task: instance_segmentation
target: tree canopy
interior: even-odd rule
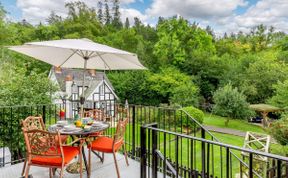
[[[132,52],[137,54],[140,60],[149,70],[145,71],[112,71],[107,74],[122,102],[127,99],[132,103],[157,105],[161,103],[176,104],[183,106],[192,105],[201,107],[205,109],[207,105],[213,105],[216,101],[213,95],[215,91],[229,84],[233,88],[237,88],[239,93],[251,103],[260,103],[269,102],[281,107],[287,107],[286,95],[287,85],[286,77],[288,73],[288,36],[282,32],[278,32],[272,27],[267,27],[261,24],[251,29],[250,33],[236,32],[230,34],[226,33],[222,36],[216,36],[211,27],[202,28],[195,22],[190,22],[182,17],[160,18],[155,27],[142,23],[136,16],[132,22],[127,18],[125,22],[121,22],[121,14],[119,9],[120,1],[116,0],[111,1],[106,0],[97,3],[95,8],[89,7],[83,2],[72,2],[65,4],[69,15],[64,18],[52,11],[46,22],[32,25],[24,19],[18,22],[7,21],[5,9],[0,5],[0,46],[25,44],[25,42],[69,38],[88,38],[94,41]],[[48,80],[46,81],[48,72],[51,66],[27,57],[4,50],[4,54],[0,58],[0,63],[4,66],[10,66],[10,70],[2,68],[0,79],[1,86],[0,95],[16,97],[10,101],[4,99],[0,104],[23,104],[36,103],[40,100],[47,103],[49,98],[40,98],[52,91]],[[27,99],[31,93],[28,89],[29,85],[37,98]],[[19,92],[14,89],[23,85],[23,91]],[[33,85],[28,84],[33,79]],[[7,56],[11,59],[8,63]],[[41,90],[36,87],[42,86]]]

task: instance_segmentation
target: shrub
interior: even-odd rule
[[[179,109],[178,109],[176,113],[177,120],[178,122],[178,126],[190,127],[191,128],[195,126],[197,127],[197,124],[189,117],[187,117],[185,113]],[[204,115],[203,111],[200,110],[192,106],[190,106],[182,108],[182,110],[186,111],[192,118],[196,120],[201,124],[202,124],[204,119]]]
[[[218,115],[225,117],[227,117],[227,120],[225,124],[228,125],[229,119],[229,117],[233,118],[246,119],[252,116],[253,112],[249,109],[249,105],[246,101],[246,99],[245,95],[240,92],[239,92],[237,88],[234,88],[229,84],[221,88],[220,88],[214,93],[213,98],[215,104],[213,107],[213,112]]]
[[[273,122],[271,125],[270,133],[277,141],[278,142],[282,145],[288,145],[288,119],[286,118],[287,119],[283,119]]]

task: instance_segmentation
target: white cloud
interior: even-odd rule
[[[134,21],[134,17],[138,17],[144,24],[155,24],[159,16],[168,17],[178,14],[191,21],[199,22],[201,27],[210,26],[215,30],[217,34],[222,34],[225,32],[236,32],[240,31],[247,32],[253,27],[257,25],[262,24],[269,26],[274,26],[278,30],[288,32],[288,0],[259,0],[254,4],[248,4],[248,0],[167,0],[153,0],[149,8],[143,13],[138,10],[129,7],[128,4],[138,2],[141,4],[144,0],[121,0],[121,9],[120,7],[121,18],[123,23],[128,16],[131,25]],[[64,4],[71,1],[78,1],[76,0],[17,0],[17,7],[22,10],[22,18],[26,19],[29,22],[35,24],[39,23],[40,21],[44,22],[53,10],[55,13],[64,17],[67,16],[67,11]],[[84,2],[90,7],[97,7],[98,0],[81,0]],[[241,7],[244,8],[248,7],[246,11],[242,14],[237,14],[237,8]]]
[[[51,11],[53,11],[57,14],[66,16],[67,12],[65,8],[65,0],[48,0],[50,1],[44,0],[17,0],[17,7],[21,9],[22,11],[22,18],[33,24],[35,24],[41,22],[45,22],[48,16],[50,15]]]
[[[250,28],[260,24],[263,24],[269,26],[273,26],[277,28],[275,29],[282,30],[288,32],[288,1],[286,0],[259,0],[256,5],[251,6],[244,14],[235,16],[234,22],[240,27],[246,28]]]
[[[151,16],[160,16],[167,17],[172,16],[178,14],[186,18],[196,18],[205,19],[213,17],[225,17],[231,15],[236,8],[240,6],[244,6],[247,5],[247,2],[243,0],[188,0],[184,0],[180,1],[174,0],[154,0],[150,8],[146,10],[147,14]]]
[[[78,1],[80,1],[78,0],[17,0],[16,4],[18,8],[22,10],[22,18],[33,24],[36,24],[40,22],[46,22],[47,17],[51,14],[51,11],[53,11],[58,15],[65,17],[67,16],[67,9],[65,8],[65,4],[69,2]],[[92,7],[96,8],[99,0],[79,0],[84,2],[90,7]],[[135,1],[135,0],[121,0],[121,4],[125,5],[136,2]]]
[[[120,11],[121,15],[121,19],[124,23],[127,17],[128,18],[130,23],[130,25],[134,23],[134,17],[138,17],[141,21],[142,23],[147,24],[148,16],[135,9],[129,8],[121,8]]]

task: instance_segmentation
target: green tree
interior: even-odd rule
[[[278,81],[278,83],[273,85],[273,89],[275,89],[275,94],[267,101],[273,105],[278,106],[276,107],[284,108],[288,106],[288,80],[286,80],[283,82]]]
[[[5,21],[6,16],[6,12],[4,8],[1,3],[0,1],[0,43],[1,41],[0,46],[7,44],[9,41],[9,37],[10,35],[8,30],[7,32],[7,23]]]
[[[112,23],[113,27],[117,29],[121,29],[123,26],[123,25],[120,18],[120,14],[119,7],[120,9],[120,4],[119,0],[113,0],[113,18]]]
[[[155,45],[153,53],[161,60],[163,65],[169,65],[182,66],[186,60],[193,60],[193,52],[200,51],[212,54],[215,52],[215,48],[212,42],[212,36],[208,35],[205,30],[203,30],[195,25],[190,25],[187,20],[181,18],[177,18],[176,17],[161,21],[161,23],[157,25],[157,34],[159,39]]]
[[[0,82],[0,105],[4,106],[23,105],[44,104],[48,104],[52,102],[52,97],[56,89],[55,87],[48,78],[46,73],[37,73],[36,70],[31,70],[29,71],[18,62],[16,61],[10,61],[6,60],[1,63]]]
[[[248,98],[248,101],[252,103],[262,103],[272,96],[274,92],[273,85],[277,83],[278,81],[283,82],[288,74],[288,70],[287,66],[283,63],[277,61],[275,56],[277,56],[272,52],[267,52],[269,53],[264,53],[260,55],[258,55],[258,59],[253,63],[251,63],[245,72],[241,83],[244,84],[249,87],[253,91],[241,88],[241,90],[245,93]]]
[[[50,15],[47,19],[47,21],[50,25],[53,24],[61,23],[63,21],[62,17],[58,15],[53,11],[52,11]]]
[[[198,102],[198,88],[193,82],[191,77],[182,73],[177,69],[172,67],[168,67],[170,68],[161,68],[159,73],[153,74],[155,75],[150,75],[148,79],[151,84],[150,89],[155,92],[164,99],[160,102],[162,103],[170,103],[184,105],[192,104],[197,106]],[[181,92],[185,92],[187,100],[184,100],[183,95],[183,93],[178,93]]]
[[[103,24],[104,17],[103,14],[103,6],[102,1],[99,1],[98,3],[98,7],[97,16],[100,23]]]
[[[125,28],[128,28],[126,29],[130,28],[130,23],[128,17],[126,17],[125,24]]]
[[[114,88],[115,88],[116,93],[120,99],[121,102],[124,102],[126,98],[130,103],[136,104],[155,105],[159,105],[159,104],[161,100],[157,94],[151,90],[150,89],[150,83],[148,79],[151,74],[149,71],[125,71],[123,72],[110,72],[108,75],[109,79],[112,83]]]
[[[170,103],[174,104],[178,104],[181,106],[198,106],[199,104],[199,89],[195,84],[190,81],[188,81],[187,84],[182,84],[177,87],[175,87],[172,91],[170,99]]]
[[[110,14],[110,9],[108,0],[103,1],[105,2],[104,6],[105,10],[104,13],[104,17],[105,25],[107,25],[111,24],[111,18],[112,18]]]
[[[227,126],[229,122],[229,118],[246,119],[247,119],[252,115],[252,111],[249,109],[249,105],[246,101],[246,97],[243,93],[239,92],[237,88],[234,88],[229,84],[219,89],[214,93],[213,97],[215,104],[213,107],[213,111],[214,113],[224,117],[227,117],[225,124]]]

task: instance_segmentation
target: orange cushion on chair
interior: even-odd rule
[[[54,156],[48,157],[36,156],[31,159],[32,164],[42,165],[53,166],[61,167],[62,165],[62,158],[58,157],[52,157]],[[67,146],[63,146],[64,161],[64,165],[68,164],[73,158],[79,154],[79,148],[77,147]],[[60,149],[59,147],[59,151],[60,153]]]
[[[100,137],[98,138],[91,143],[92,144],[88,146],[89,150],[91,148],[93,150],[107,153],[111,153],[113,152],[112,147],[113,143],[113,139],[108,137]],[[115,144],[115,151],[118,151],[122,145],[123,142],[118,142],[120,143]]]

